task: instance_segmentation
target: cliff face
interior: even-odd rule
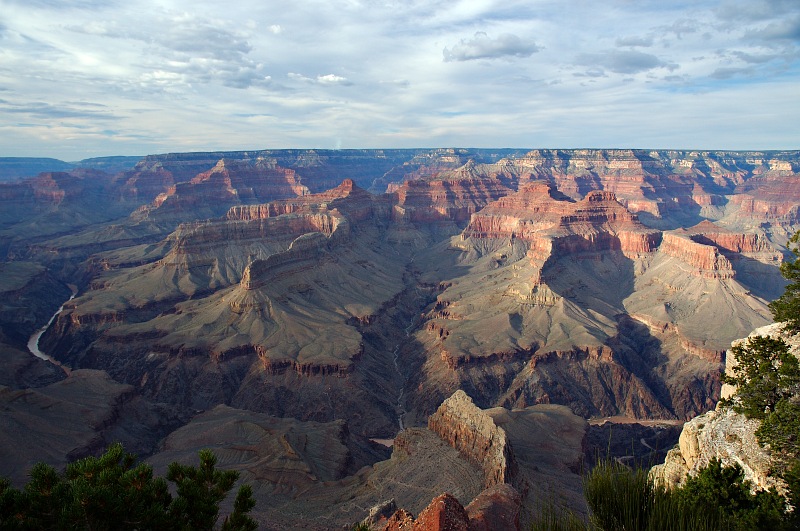
[[[770,226],[743,232],[734,214],[742,211],[730,201],[737,190],[777,202],[795,174],[798,153],[734,153],[620,150],[286,150],[155,155],[144,158],[136,168],[106,180],[105,188],[91,188],[102,179],[74,174],[42,176],[25,201],[46,206],[62,221],[78,203],[115,204],[127,212],[110,223],[88,224],[81,234],[10,242],[7,247],[73,272],[90,253],[96,253],[80,272],[80,292],[43,341],[64,360],[79,366],[101,367],[159,397],[198,386],[176,398],[207,407],[220,397],[276,413],[294,377],[309,378],[322,390],[330,377],[348,381],[342,388],[406,389],[398,406],[396,396],[381,398],[385,421],[392,424],[391,411],[404,405],[413,418],[426,418],[455,388],[464,387],[481,406],[564,403],[585,415],[687,417],[714,402],[720,354],[731,338],[766,321],[766,301],[775,289],[780,240]],[[295,401],[299,416],[329,415],[337,406]],[[381,330],[372,325],[401,305],[402,321],[385,320]],[[363,188],[392,190],[377,197]],[[780,232],[793,226],[781,217]]]
[[[189,180],[171,185],[153,199],[152,203],[137,210],[133,219],[142,220],[196,219],[198,213],[206,217],[215,217],[223,215],[231,206],[243,203],[265,202],[272,200],[305,195],[310,193],[307,187],[301,184],[294,170],[279,167],[261,160],[253,164],[240,161],[230,161],[222,159],[210,170],[200,173]]]
[[[482,467],[485,477],[485,487],[506,483],[513,483],[517,470],[510,444],[503,429],[498,427],[490,417],[474,404],[467,394],[460,390],[445,400],[428,421],[428,428],[434,432],[468,459]]]
[[[419,223],[430,223],[443,221],[460,223],[469,220],[471,215],[483,208],[488,203],[508,194],[512,191],[498,180],[475,175],[471,167],[464,167],[461,172],[447,179],[439,179],[426,181],[420,180],[407,181],[396,193],[397,201],[393,211],[393,217],[398,221],[407,221]]]
[[[715,246],[698,243],[687,237],[682,237],[676,234],[668,233],[664,235],[662,244],[659,249],[664,254],[674,257],[687,264],[693,266],[692,273],[705,278],[718,279],[727,279],[734,278],[735,274],[731,263]]]
[[[589,190],[583,199],[574,201],[543,180],[522,184],[519,191],[498,199],[471,216],[470,222],[458,237],[451,240],[452,248],[461,252],[459,265],[467,272],[447,285],[425,317],[423,330],[416,335],[428,353],[418,398],[429,407],[442,396],[432,391],[441,385],[466,385],[486,402],[522,407],[537,403],[566,403],[582,414],[674,417],[687,418],[712,405],[717,398],[714,381],[726,345],[745,328],[765,324],[769,314],[764,300],[754,297],[749,286],[763,287],[758,275],[779,263],[779,255],[762,235],[738,233],[707,221],[687,229],[663,231],[647,227],[611,191]],[[653,364],[657,356],[651,346],[668,356],[657,369]],[[716,309],[700,307],[713,297]],[[702,298],[702,293],[716,293],[710,298]],[[695,364],[694,357],[702,359],[705,364]]]
[[[769,452],[758,443],[755,433],[760,424],[759,420],[747,418],[728,408],[718,408],[698,416],[685,424],[681,433],[678,447],[669,451],[663,464],[654,466],[650,475],[667,486],[679,485],[688,477],[707,465],[712,458],[719,458],[724,465],[738,464],[743,468],[745,478],[753,483],[754,487],[761,489],[775,487],[782,492],[786,485],[781,480],[770,475],[774,464]],[[773,324],[755,330],[749,337],[764,335],[780,337],[787,341],[792,347],[793,352],[800,358],[800,336],[785,336],[779,324]],[[736,372],[736,359],[729,350],[726,363],[726,371]],[[726,385],[721,392],[724,397],[730,396],[736,390]],[[746,340],[736,340],[734,344]]]

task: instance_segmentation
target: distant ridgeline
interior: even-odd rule
[[[470,161],[477,164],[491,164],[510,161],[532,163],[537,166],[592,170],[602,158],[610,170],[641,169],[654,173],[692,168],[703,173],[718,170],[746,175],[765,166],[771,170],[791,170],[800,166],[800,152],[781,150],[749,151],[714,151],[623,149],[540,149],[536,150],[507,148],[420,148],[415,149],[280,149],[171,153],[140,156],[113,156],[92,158],[71,162],[50,158],[16,157],[0,157],[0,182],[35,176],[43,172],[61,172],[79,168],[97,169],[112,174],[133,169],[161,165],[176,175],[191,177],[211,168],[221,159],[250,162],[267,159],[282,167],[311,170],[325,168],[331,181],[352,178],[357,184],[374,192],[383,192],[387,184],[398,181],[397,176],[420,178],[431,177],[431,169],[457,168]],[[385,174],[381,179],[374,179],[381,169]]]
[[[43,172],[63,172],[78,168],[89,168],[101,170],[111,174],[133,168],[141,158],[136,156],[112,156],[106,157],[90,158],[75,162],[67,162],[51,158],[5,157],[0,157],[0,182],[9,181],[27,177],[32,177]]]

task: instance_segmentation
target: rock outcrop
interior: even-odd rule
[[[507,484],[499,484],[485,490],[469,503],[465,509],[469,518],[469,531],[516,530],[520,529],[520,515],[522,508],[522,498],[517,490]]]
[[[455,222],[460,223],[468,221],[471,215],[477,212],[490,202],[508,194],[512,191],[500,181],[475,174],[472,166],[468,164],[451,177],[447,179],[438,178],[434,180],[413,180],[407,182],[396,191],[397,201],[393,211],[394,221],[405,221],[417,223]]]
[[[506,483],[513,483],[517,470],[512,448],[504,430],[496,425],[490,416],[476,406],[467,394],[459,390],[441,404],[440,408],[428,419],[428,427],[468,459],[482,467],[485,475],[485,487]]]
[[[707,465],[712,458],[718,458],[725,465],[739,464],[743,469],[745,478],[753,483],[757,488],[765,489],[782,485],[769,475],[771,464],[770,454],[759,445],[754,433],[760,424],[758,420],[748,419],[729,409],[712,410],[696,417],[684,425],[679,440],[678,447],[668,452],[664,464],[653,468],[651,474],[658,481],[665,485],[671,486],[681,484],[685,479]]]
[[[511,485],[504,484],[491,487],[480,493],[466,508],[454,497],[448,493],[438,496],[415,518],[404,509],[399,509],[388,518],[383,526],[372,526],[385,531],[493,531],[500,530],[515,531],[520,529],[520,514],[522,506],[522,500],[518,492]]]
[[[737,464],[742,467],[745,479],[751,481],[755,489],[768,489],[775,486],[780,492],[786,488],[784,482],[770,474],[774,464],[769,452],[760,445],[755,435],[761,421],[755,419],[750,419],[728,408],[718,408],[696,417],[685,424],[681,433],[678,446],[667,453],[664,464],[653,467],[651,474],[656,480],[668,486],[680,485],[688,477],[707,465],[712,458],[717,458],[726,466]],[[800,356],[800,337],[783,334],[781,324],[773,324],[755,330],[749,337],[766,335],[780,337],[788,341],[795,355]],[[726,371],[735,371],[737,361],[730,350],[726,362]],[[730,396],[736,390],[727,385],[722,392],[723,396]],[[735,341],[734,345],[744,340]]]
[[[695,241],[688,237],[672,233],[665,233],[659,251],[666,255],[674,257],[691,266],[692,274],[706,278],[717,279],[729,279],[734,278],[735,274],[731,263],[715,246],[702,244]]]
[[[472,217],[470,223],[461,235],[462,241],[469,238],[494,239],[517,239],[531,244],[531,252],[535,255],[543,252],[557,256],[563,256],[580,252],[595,252],[609,250],[620,250],[627,254],[654,252],[661,238],[660,232],[645,227],[639,223],[638,218],[617,201],[613,192],[592,191],[581,201],[575,202],[558,193],[552,185],[540,181],[525,185],[515,194],[503,198],[491,204]]]

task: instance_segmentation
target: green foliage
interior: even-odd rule
[[[185,522],[185,529],[206,531],[213,529],[218,517],[219,504],[232,488],[239,474],[234,471],[222,471],[216,469],[216,457],[209,449],[199,451],[200,464],[198,468],[181,464],[174,462],[169,465],[167,479],[176,484],[178,497],[170,508],[172,515],[176,521]]]
[[[735,530],[765,529],[774,530],[786,529],[785,500],[775,490],[761,491],[751,494],[751,483],[744,479],[743,469],[737,464],[727,467],[723,467],[720,459],[714,458],[694,476],[688,478],[683,486],[675,491],[683,506],[692,506],[700,514],[711,515],[720,527]]]
[[[794,507],[794,511],[790,514],[790,523],[791,529],[800,529],[800,459],[795,459],[783,474],[783,478],[787,485],[788,495],[788,501],[791,506]]]
[[[584,493],[591,512],[590,521],[600,529],[606,530],[621,529],[646,529],[648,519],[656,491],[645,470],[632,470],[613,460],[607,460],[599,463],[584,480]]]
[[[763,444],[768,444],[779,462],[783,464],[787,461],[792,461],[800,457],[800,404],[791,400],[782,400],[777,403],[773,412],[765,417],[761,425],[756,432],[757,439]]]
[[[225,520],[222,527],[222,531],[251,531],[257,529],[259,525],[247,514],[254,508],[256,503],[252,493],[252,489],[250,485],[242,485],[239,489],[234,504],[234,510]]]
[[[170,464],[168,479],[176,484],[177,497],[173,498],[164,479],[154,477],[152,467],[146,464],[136,464],[136,456],[125,452],[121,444],[114,444],[101,457],[89,457],[69,464],[62,476],[52,467],[41,462],[33,467],[30,480],[22,490],[13,489],[7,480],[0,480],[0,529],[70,529],[112,530],[123,529],[213,529],[218,517],[219,504],[232,488],[238,476],[237,472],[215,470],[216,458],[208,449],[200,452],[199,468],[174,463]],[[224,530],[251,531],[258,526],[247,514],[255,505],[250,486],[240,487],[231,515],[223,523]]]
[[[760,444],[769,447],[775,459],[778,474],[783,474],[800,455],[800,367],[800,363],[782,339],[756,336],[732,349],[738,363],[734,376],[723,374],[722,381],[737,386],[735,394],[729,399],[720,402],[723,407],[729,406],[750,418],[762,420],[756,434]]]
[[[789,282],[782,296],[771,303],[770,308],[776,321],[784,322],[787,330],[796,333],[800,332],[800,260],[797,259],[800,254],[800,230],[792,236],[789,242],[788,248],[795,256],[794,260],[787,260],[781,264],[781,273]]]
[[[712,460],[709,465],[687,480],[683,487],[670,490],[655,485],[644,470],[632,470],[613,461],[603,462],[584,479],[584,491],[591,514],[591,526],[582,529],[664,531],[758,530],[762,529],[779,531],[793,529],[793,514],[785,512],[785,500],[774,490],[751,493],[749,483],[745,481],[741,467],[723,467],[719,460]],[[537,524],[532,528],[539,530],[576,529],[580,527],[562,527],[558,519],[549,519],[556,522],[554,526]]]
[[[734,410],[751,418],[764,419],[774,412],[779,402],[789,400],[800,392],[800,364],[795,356],[791,354],[789,347],[782,339],[765,336],[755,336],[731,349],[737,361],[734,375],[723,374],[722,382],[738,387],[732,399],[720,401],[724,405],[732,405]]]
[[[586,523],[572,511],[557,507],[551,503],[547,503],[539,509],[530,526],[530,531],[584,531],[588,528]]]

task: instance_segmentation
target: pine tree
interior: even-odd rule
[[[152,466],[142,463],[136,465],[136,456],[125,452],[122,444],[113,444],[101,457],[88,457],[68,465],[64,474],[60,474],[51,466],[39,462],[32,468],[30,480],[22,490],[12,488],[8,480],[0,479],[0,529],[41,530],[81,529],[102,530],[136,530],[213,529],[218,519],[219,507],[238,479],[239,472],[216,470],[216,456],[209,450],[200,451],[200,467],[171,463],[167,478],[176,484],[177,496],[173,498],[164,479],[153,475]],[[253,531],[258,525],[248,514],[255,505],[250,485],[243,485],[239,489],[231,515],[225,519],[222,528],[231,531]]]
[[[784,323],[787,330],[791,333],[800,333],[800,259],[800,230],[791,237],[787,246],[795,256],[794,260],[790,260],[784,261],[781,265],[781,273],[789,282],[782,296],[770,303],[770,308],[776,321]]]
[[[167,479],[176,484],[178,497],[170,507],[170,512],[174,521],[185,522],[184,529],[201,531],[213,529],[218,517],[219,504],[232,488],[239,475],[238,472],[217,470],[216,466],[217,458],[209,449],[199,451],[200,467],[187,466],[174,462],[169,465]]]

